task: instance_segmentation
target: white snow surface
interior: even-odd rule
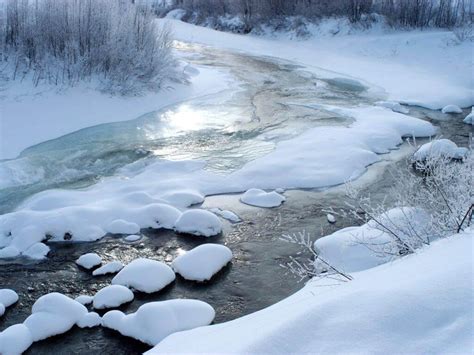
[[[16,355],[21,354],[29,348],[33,342],[32,334],[28,328],[23,324],[15,324],[5,329],[4,331],[0,332],[0,354],[5,355]]]
[[[237,223],[242,221],[241,220],[240,217],[233,212],[228,210],[223,210],[219,208],[210,208],[209,211],[233,223]]]
[[[462,109],[459,106],[450,104],[451,105],[446,105],[446,106],[442,108],[442,113],[448,114],[451,113],[462,113]]]
[[[253,188],[248,190],[241,196],[240,201],[246,204],[258,207],[265,207],[267,208],[276,207],[282,204],[286,199],[285,197],[274,191],[270,192],[266,192],[260,189]]]
[[[94,297],[89,295],[81,295],[73,299],[77,302],[78,302],[83,305],[87,305],[92,303]]]
[[[231,250],[226,246],[218,244],[204,244],[194,248],[179,256],[172,262],[172,267],[175,272],[180,274],[184,278],[188,280],[199,281],[206,281],[211,279],[213,275],[219,271],[232,260],[233,255]]]
[[[376,105],[388,108],[395,112],[404,113],[402,114],[407,114],[409,113],[409,109],[406,107],[401,105],[400,103],[392,101],[380,101],[376,102]]]
[[[101,264],[102,263],[102,259],[98,254],[94,253],[88,253],[83,255],[82,255],[76,260],[76,264],[86,269],[91,269]]]
[[[122,219],[118,219],[113,221],[107,225],[106,230],[108,233],[117,234],[135,234],[139,232],[140,231],[140,227],[135,223],[126,221]]]
[[[102,320],[100,316],[100,315],[95,312],[90,312],[86,314],[76,323],[78,327],[83,328],[90,328],[95,327],[101,325]]]
[[[164,263],[154,260],[144,258],[140,258],[134,260],[123,268],[112,280],[112,284],[116,285],[120,285],[131,288],[135,290],[147,293],[151,293],[159,291],[175,280],[175,274],[171,268]]]
[[[438,157],[445,157],[449,158],[462,159],[468,153],[467,148],[462,147],[458,147],[455,143],[448,139],[437,139],[430,142],[424,144],[415,152],[413,156],[414,160],[418,161],[422,161],[426,159]]]
[[[191,234],[195,235],[208,237],[216,235],[222,232],[222,224],[218,217],[214,214],[210,212],[205,210],[196,209],[192,209],[184,212],[176,222],[175,229],[177,232]]]
[[[140,240],[142,237],[139,235],[129,235],[125,237],[124,240],[128,242],[134,242]]]
[[[471,113],[470,113],[465,117],[463,121],[464,123],[474,125],[474,106],[471,110]]]
[[[94,270],[92,273],[93,276],[98,276],[113,273],[111,274],[116,273],[120,271],[124,266],[123,262],[117,261],[112,261]]]
[[[424,353],[463,354],[470,353],[474,347],[473,332],[473,300],[472,296],[474,231],[470,230],[458,235],[436,241],[430,246],[404,258],[353,274],[354,280],[331,286],[310,281],[302,290],[282,301],[263,310],[232,321],[170,335],[147,354],[186,353],[267,353],[277,354],[300,353],[390,353],[407,354]]]
[[[96,293],[93,299],[93,307],[96,309],[114,308],[118,307],[123,304],[131,301],[134,299],[134,295],[132,291],[126,287],[121,285],[110,285],[103,288]]]
[[[17,293],[14,290],[10,289],[0,289],[0,304],[2,304],[6,308],[12,305],[17,302],[19,298]]]
[[[123,335],[132,337],[150,345],[156,345],[164,338],[170,334],[210,324],[213,320],[215,316],[215,311],[210,305],[202,301],[185,299],[151,302],[143,305],[134,313],[126,315],[119,311],[111,311],[106,313],[103,317],[103,326],[109,328],[119,331]]]

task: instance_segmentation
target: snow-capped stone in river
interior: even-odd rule
[[[102,263],[102,259],[101,258],[98,254],[94,253],[88,253],[81,256],[76,260],[76,264],[84,268],[89,270],[96,266],[100,265]]]
[[[446,105],[448,106],[444,106],[442,110],[442,113],[448,114],[449,113],[462,113],[462,109],[459,106],[455,105]]]
[[[9,289],[0,289],[0,316],[2,316],[5,312],[6,308],[7,308],[17,302],[19,298],[17,293],[13,290]]]
[[[406,114],[409,113],[409,109],[399,103],[394,101],[379,101],[375,104],[379,106],[388,108],[395,112]]]
[[[140,231],[140,227],[135,223],[126,221],[121,219],[117,219],[108,224],[106,228],[106,231],[113,234],[135,234],[139,232]]]
[[[87,305],[92,303],[94,297],[93,296],[85,295],[81,295],[73,299],[77,302],[78,302],[83,305]]]
[[[28,328],[23,324],[15,324],[5,329],[4,331],[0,332],[0,354],[11,355],[21,354],[29,348],[33,342],[32,334]]]
[[[114,308],[118,307],[123,304],[131,301],[134,299],[134,295],[132,291],[126,287],[121,285],[111,285],[103,288],[97,292],[93,299],[93,307],[96,309]]]
[[[48,246],[41,242],[38,242],[32,245],[22,253],[22,255],[32,259],[34,259],[38,260],[43,259],[46,257],[50,250],[49,246]]]
[[[92,276],[97,276],[119,272],[124,266],[122,262],[118,261],[112,261],[98,268],[92,272]]]
[[[76,322],[77,326],[81,328],[90,328],[95,327],[101,325],[101,319],[100,315],[95,312],[90,312],[86,314],[81,318],[81,319]]]
[[[129,242],[133,242],[137,241],[141,239],[141,236],[139,235],[133,234],[135,235],[129,235],[124,238],[125,241]]]
[[[235,214],[234,212],[227,210],[223,210],[219,208],[213,208],[209,210],[209,211],[233,223],[237,223],[242,221],[241,220],[240,217]]]
[[[134,313],[126,315],[121,312],[116,310],[107,312],[103,317],[103,326],[120,332],[122,335],[131,337],[153,346],[157,344],[164,338],[173,333],[211,324],[215,316],[215,311],[210,305],[202,301],[186,299],[178,299],[159,302],[151,302],[143,305]]]
[[[336,217],[332,214],[328,213],[327,216],[327,218],[328,222],[332,224],[336,222]]]
[[[159,291],[175,280],[175,274],[171,268],[164,263],[154,260],[144,258],[140,258],[134,260],[123,268],[112,280],[112,284],[125,286],[141,292],[150,293]]]
[[[218,217],[214,214],[208,211],[200,209],[192,209],[184,212],[176,222],[175,229],[177,232],[191,234],[195,235],[208,237],[216,235],[222,232],[222,224]]]
[[[173,270],[187,280],[198,281],[203,281],[210,280],[212,276],[222,269],[226,265],[230,262],[233,256],[232,251],[226,246],[218,244],[203,244],[179,256],[173,261],[172,266]]]
[[[438,139],[431,142],[424,144],[414,153],[413,158],[416,161],[423,161],[430,158],[444,157],[448,158],[457,159],[461,159],[465,157],[468,151],[467,149],[462,147],[458,147],[455,143],[448,139]]]
[[[173,191],[159,197],[170,204],[174,206],[181,207],[185,208],[193,205],[202,203],[204,200],[204,196],[197,191]]]
[[[282,204],[286,199],[285,197],[274,191],[268,193],[260,189],[253,188],[248,190],[241,196],[240,201],[246,204],[259,207],[263,207],[267,208],[276,207]]]
[[[39,298],[32,306],[32,313],[24,322],[32,334],[33,341],[38,341],[56,335],[64,333],[70,329],[88,312],[85,306],[62,294],[58,293],[49,293]]]
[[[465,117],[463,121],[464,123],[474,125],[474,106],[471,110],[471,113],[470,113]]]

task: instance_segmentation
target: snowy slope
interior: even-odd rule
[[[332,287],[321,286],[317,283],[310,283],[299,292],[264,310],[230,322],[200,328],[171,335],[155,347],[150,353],[327,353],[403,353],[407,354],[424,353],[470,353],[474,347],[473,310],[473,244],[474,230],[438,241],[416,254],[364,271],[352,274],[355,280]]]

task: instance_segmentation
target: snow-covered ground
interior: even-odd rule
[[[473,310],[473,245],[474,229],[464,233],[440,240],[412,255],[353,274],[353,281],[337,284],[329,280],[308,283],[301,291],[268,308],[230,322],[172,334],[148,353],[257,353],[261,354],[276,353],[395,353],[412,354],[416,353],[465,354],[470,353],[474,347]]]

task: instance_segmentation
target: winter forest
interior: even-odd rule
[[[0,355],[37,354],[340,354],[352,353],[441,354],[470,354],[474,347],[473,290],[474,210],[474,0],[0,0]]]

